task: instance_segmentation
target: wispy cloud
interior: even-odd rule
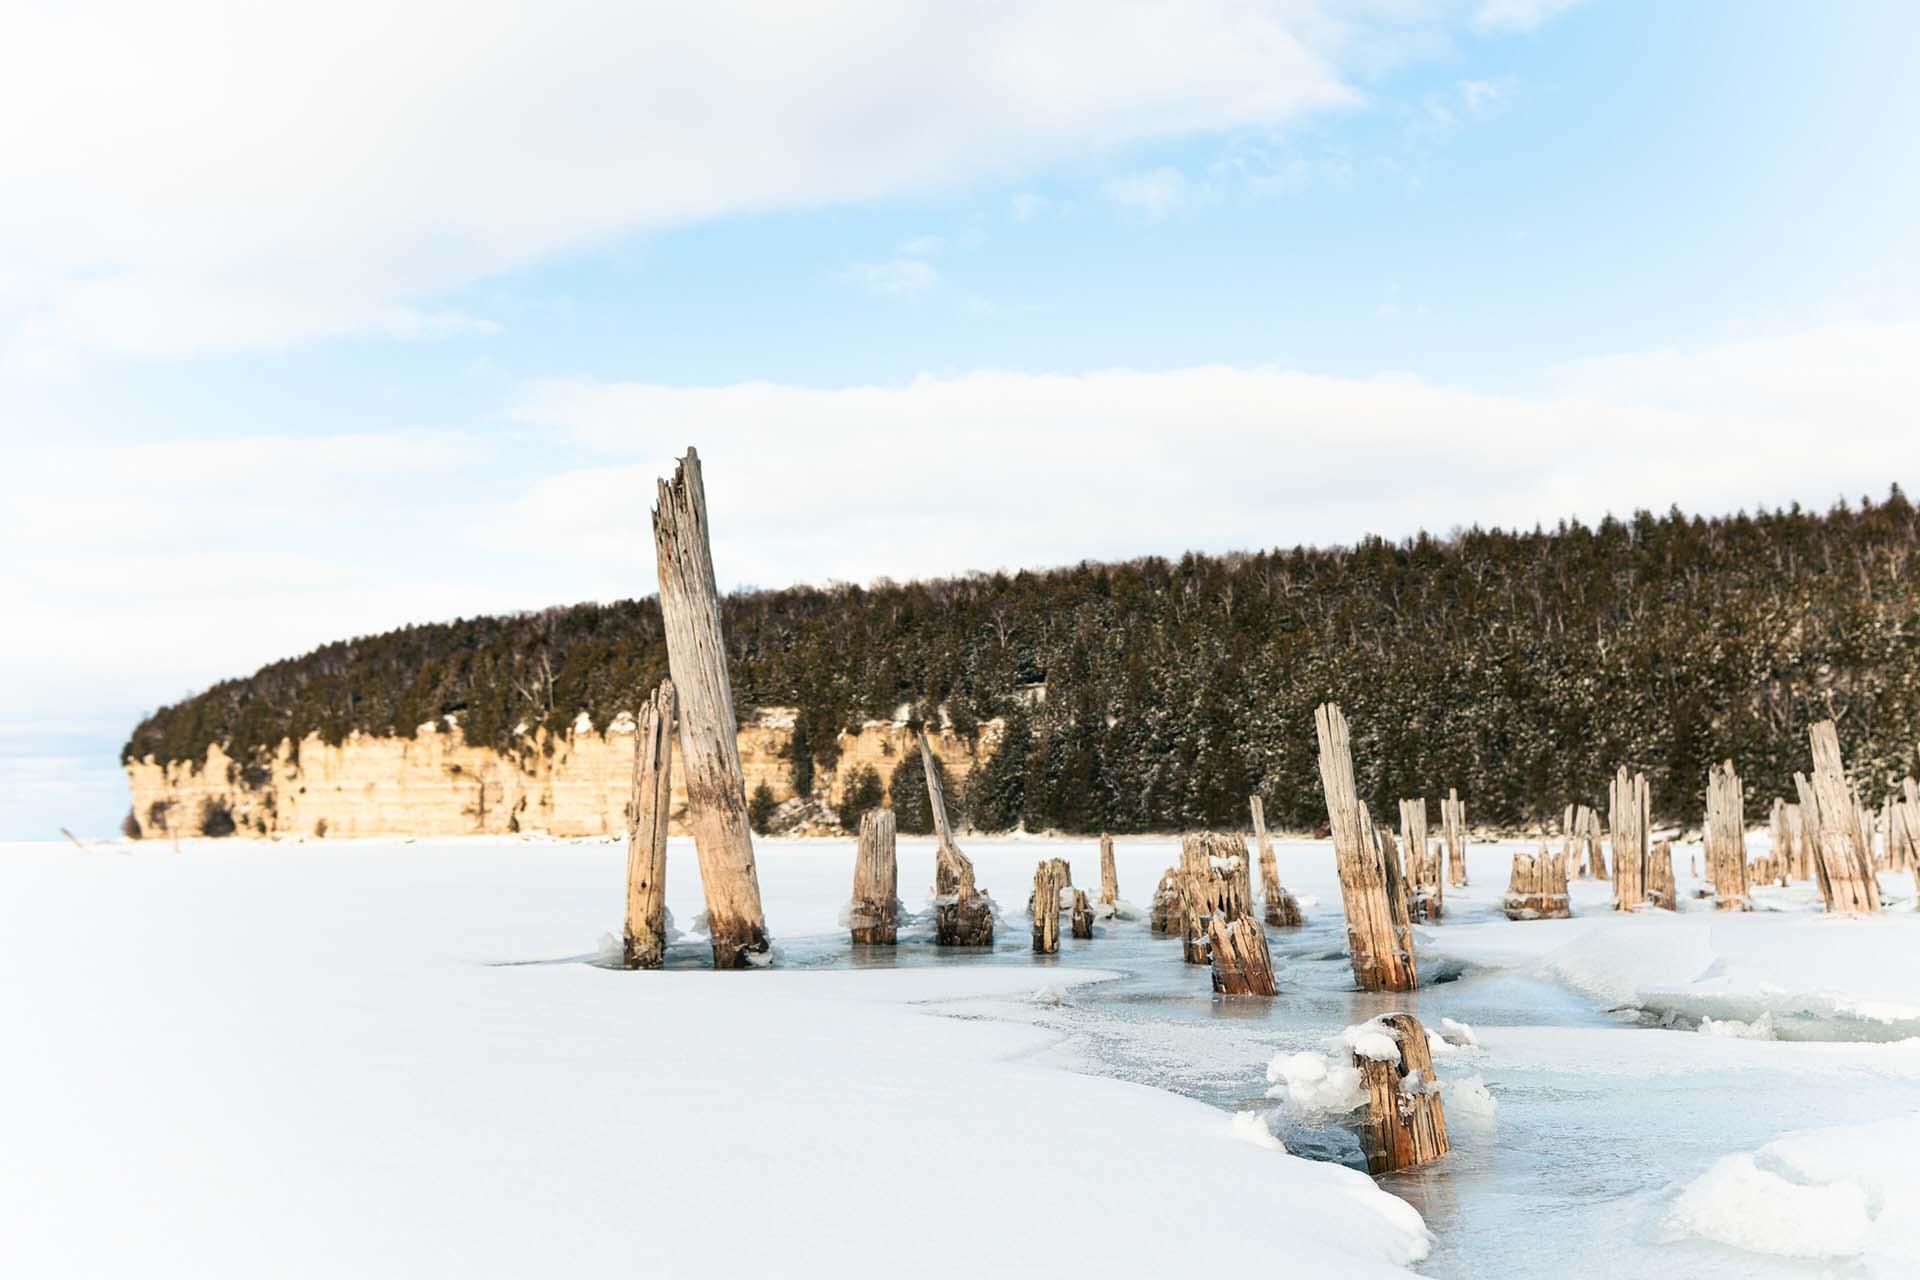
[[[1476,28],[1484,32],[1516,32],[1536,29],[1551,18],[1580,4],[1584,0],[1482,0],[1475,12],[1473,21]]]
[[[900,296],[923,291],[934,287],[939,281],[939,272],[924,259],[903,257],[879,263],[857,264],[849,270],[848,277],[874,293],[889,296]]]
[[[1137,210],[1150,219],[1163,218],[1175,211],[1213,198],[1216,192],[1209,184],[1192,182],[1179,168],[1163,166],[1151,170],[1127,174],[1109,180],[1102,186],[1102,193],[1107,200],[1119,206]]]

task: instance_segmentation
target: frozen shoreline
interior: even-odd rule
[[[546,1274],[561,1266],[694,1267],[725,1246],[768,1274],[824,1274],[881,1249],[916,1274],[974,1274],[981,1249],[1015,1260],[1060,1250],[1124,1276],[1189,1265],[1196,1231],[1305,1268],[1392,1274],[1427,1247],[1417,1215],[1353,1170],[1264,1151],[1216,1107],[1264,1093],[1267,1059],[1339,1032],[1356,997],[1312,984],[1336,977],[1338,893],[1325,843],[1283,842],[1280,872],[1319,927],[1276,945],[1289,976],[1272,1010],[1214,1007],[1165,945],[1116,931],[1053,963],[1026,958],[1018,907],[1001,924],[1011,955],[939,958],[914,941],[880,968],[848,968],[838,915],[851,881],[850,841],[762,841],[762,885],[785,968],[757,975],[706,973],[699,939],[681,941],[665,974],[612,973],[587,963],[619,919],[625,852],[616,842],[513,839],[268,845],[202,841],[80,853],[65,844],[0,848],[0,1014],[31,1050],[0,1061],[16,1158],[1,1177],[0,1260],[19,1270],[314,1274]],[[1599,885],[1576,882],[1574,919],[1513,924],[1496,914],[1510,847],[1475,847],[1473,889],[1449,895],[1447,919],[1420,932],[1423,960],[1471,978],[1418,993],[1436,1011],[1467,999],[1483,1043],[1440,1069],[1487,1078],[1501,1109],[1429,1177],[1386,1182],[1448,1222],[1424,1271],[1468,1275],[1476,1206],[1547,1136],[1530,1133],[1568,1091],[1589,1098],[1598,1137],[1636,1078],[1659,1077],[1688,1128],[1671,1168],[1626,1200],[1566,1209],[1625,1221],[1701,1274],[1737,1274],[1764,1244],[1675,1209],[1694,1180],[1807,1120],[1698,1111],[1715,1072],[1810,1106],[1806,1081],[1842,1081],[1854,1107],[1897,1105],[1920,1082],[1920,1044],[1790,1044],[1694,1032],[1688,1001],[1722,1019],[1750,998],[1784,1019],[1814,996],[1886,1040],[1904,1029],[1870,1016],[1919,1004],[1920,915],[1830,922],[1787,893],[1775,913],[1614,916]],[[1020,901],[1037,857],[1069,854],[1082,884],[1093,878],[1092,843],[1042,838],[965,841],[1004,907]],[[1174,853],[1174,840],[1120,841],[1122,894],[1142,900]],[[701,903],[689,844],[672,842],[668,902],[684,925]],[[1585,999],[1663,1008],[1680,1033],[1611,1026]],[[1116,1005],[1094,982],[1123,960],[1166,994]],[[931,842],[901,843],[901,894],[914,906],[931,875]],[[1128,1016],[1120,1063],[1090,1058],[1086,1034],[1115,1032],[1114,1012]],[[1585,991],[1536,1008],[1503,975]],[[1060,1009],[1032,1000],[1041,988],[1068,993]],[[1891,1257],[1884,1229],[1854,1236]],[[1608,1185],[1637,1186],[1631,1158]]]

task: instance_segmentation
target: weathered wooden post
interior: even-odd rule
[[[1901,795],[1892,806],[1904,866],[1911,870],[1916,882],[1916,890],[1920,892],[1920,784],[1910,775],[1903,780]]]
[[[1527,920],[1549,918],[1567,918],[1571,916],[1566,854],[1552,855],[1543,838],[1537,855],[1514,854],[1508,892],[1503,900],[1503,910],[1510,920]]]
[[[1210,921],[1218,914],[1230,920],[1250,908],[1244,845],[1235,837],[1213,832],[1197,832],[1183,836],[1179,872],[1180,914],[1184,924],[1184,958],[1188,964],[1210,964],[1208,945]]]
[[[1467,844],[1464,804],[1458,797],[1457,789],[1450,788],[1448,797],[1441,801],[1442,830],[1447,849],[1449,882],[1454,887],[1459,888],[1468,886],[1468,874],[1466,858]]]
[[[1599,879],[1610,879],[1610,873],[1603,847],[1604,835],[1599,814],[1588,806],[1580,806],[1578,812],[1584,819],[1583,827],[1589,868],[1592,876]]]
[[[1366,1028],[1379,1030],[1383,1036],[1348,1034],[1355,1045],[1351,1064],[1360,1071],[1368,1102],[1360,1134],[1370,1173],[1377,1175],[1438,1160],[1450,1150],[1444,1114],[1426,1032],[1415,1016],[1395,1012],[1375,1019]],[[1381,1041],[1391,1039],[1393,1049]]]
[[[1272,996],[1277,994],[1277,986],[1272,970],[1269,950],[1259,922],[1249,913],[1229,919],[1220,913],[1209,919],[1209,946],[1212,969],[1211,978],[1213,990],[1218,994]]]
[[[1706,794],[1705,849],[1708,871],[1715,888],[1717,909],[1724,911],[1751,911],[1744,834],[1744,796],[1741,780],[1728,759],[1710,770]]]
[[[1772,869],[1780,885],[1785,886],[1795,867],[1795,844],[1797,832],[1797,814],[1783,799],[1776,797],[1772,804],[1769,817],[1769,838]]]
[[[1069,878],[1065,864],[1061,859],[1042,859],[1038,864],[1035,875],[1032,902],[1032,950],[1038,954],[1057,954],[1059,947],[1060,895]]]
[[[917,734],[930,807],[937,834],[935,901],[936,942],[940,945],[988,946],[994,937],[991,902],[977,888],[973,864],[954,844],[939,773],[924,727]]]
[[[1650,852],[1646,863],[1645,882],[1646,902],[1658,908],[1674,911],[1679,911],[1670,841],[1662,840]]]
[[[1351,961],[1357,983],[1365,990],[1413,990],[1418,984],[1410,921],[1398,868],[1384,853],[1365,806],[1358,799],[1353,772],[1348,725],[1338,706],[1329,702],[1316,710],[1319,765],[1338,865]]]
[[[1169,868],[1163,875],[1151,901],[1149,915],[1150,932],[1159,935],[1184,933],[1184,918],[1181,912],[1180,874],[1178,868]]]
[[[849,920],[852,943],[870,945],[892,945],[896,943],[898,910],[895,814],[890,809],[876,808],[864,812],[859,825],[855,874]]]
[[[757,877],[715,579],[702,474],[696,450],[689,448],[670,481],[660,481],[653,517],[662,615],[670,670],[679,700],[679,735],[688,802],[688,819],[698,855],[715,967],[734,968],[766,964],[771,956]]]
[[[1265,924],[1274,927],[1298,927],[1304,923],[1296,897],[1281,884],[1275,852],[1264,821],[1263,803],[1259,796],[1251,796],[1249,802],[1260,866],[1265,909]]]
[[[1633,910],[1648,900],[1646,877],[1650,848],[1650,793],[1644,774],[1629,775],[1622,765],[1609,787],[1609,827],[1613,856],[1613,878],[1617,910]]]
[[[665,872],[670,801],[671,757],[677,705],[673,682],[665,679],[641,708],[635,735],[635,755],[629,804],[627,909],[623,953],[626,968],[655,969],[663,965],[666,942]]]
[[[1111,908],[1117,906],[1119,899],[1116,864],[1113,840],[1111,836],[1103,833],[1100,838],[1100,871],[1101,883],[1099,900],[1102,905]]]
[[[1093,936],[1093,913],[1086,891],[1076,888],[1072,890],[1071,929],[1072,936],[1077,939],[1090,940]]]
[[[1879,912],[1881,904],[1871,861],[1870,844],[1861,823],[1858,808],[1846,777],[1835,724],[1829,720],[1813,724],[1809,731],[1814,767],[1810,788],[1802,796],[1803,809],[1811,807],[1818,836],[1814,854],[1829,910],[1844,913]]]
[[[1427,836],[1427,818],[1424,798],[1400,800],[1401,842],[1405,849],[1410,882],[1410,911],[1412,920],[1434,921],[1442,917],[1446,874],[1436,848],[1430,848]]]

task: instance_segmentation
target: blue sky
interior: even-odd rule
[[[200,23],[134,6],[89,17],[0,2],[0,259],[0,458],[15,484],[0,526],[0,587],[20,612],[0,647],[0,838],[112,830],[125,803],[113,755],[141,710],[330,638],[434,617],[652,591],[644,528],[651,481],[688,442],[708,457],[724,579],[757,586],[1311,541],[1681,504],[1708,511],[1883,490],[1915,473],[1920,196],[1911,137],[1920,10],[1905,4],[1467,2],[765,8],[460,5],[283,15],[209,4]]]

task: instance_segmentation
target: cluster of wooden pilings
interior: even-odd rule
[[[1503,900],[1504,913],[1512,920],[1524,920],[1571,917],[1568,877],[1568,853],[1552,854],[1543,839],[1536,854],[1514,854],[1508,890]]]
[[[738,968],[767,963],[770,950],[754,858],[712,558],[704,486],[698,454],[690,448],[670,480],[661,481],[652,517],[670,678],[654,692],[640,714],[629,815],[629,882],[623,956],[629,967],[656,968],[664,961],[667,924],[664,897],[671,746],[677,731],[688,798],[688,820],[699,864],[715,968]]]
[[[1226,995],[1275,995],[1277,990],[1264,930],[1254,913],[1250,866],[1243,836],[1219,832],[1197,832],[1183,836],[1179,865],[1168,869],[1157,888],[1149,918],[1152,931],[1180,937],[1186,963],[1211,966],[1213,990]]]

